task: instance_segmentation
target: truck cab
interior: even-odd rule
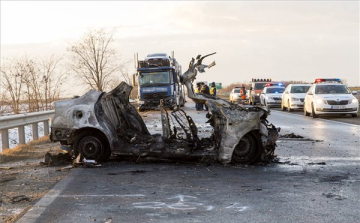
[[[272,83],[271,80],[272,79],[254,79],[253,77],[252,82],[250,89],[249,102],[250,104],[255,105],[258,103],[260,103],[260,96],[263,89],[266,85]]]
[[[184,89],[180,82],[179,77],[181,73],[181,67],[175,59],[163,53],[159,53],[147,55],[143,61],[138,61],[135,77],[135,81],[138,85],[138,96],[137,100],[138,104],[138,110],[142,111],[159,108],[160,100],[163,100],[164,107],[168,108],[172,108],[177,105],[180,106],[184,106],[185,100]]]

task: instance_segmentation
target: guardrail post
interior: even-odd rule
[[[9,137],[8,130],[6,129],[1,131],[2,141],[2,150],[6,149],[4,148],[9,148]],[[0,151],[1,153],[1,149]]]
[[[45,136],[49,135],[49,120],[47,120],[43,122],[44,128],[44,134]]]
[[[18,130],[19,144],[25,144],[25,129],[24,127],[26,126],[18,126]]]
[[[39,138],[38,131],[38,123],[33,123],[32,126],[32,132],[33,140],[35,140]]]

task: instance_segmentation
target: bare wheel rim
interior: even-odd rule
[[[85,158],[90,159],[95,159],[99,157],[102,153],[104,148],[101,142],[97,137],[93,136],[86,136],[80,141],[79,146],[81,152],[84,156]]]
[[[256,153],[256,144],[254,141],[253,137],[250,135],[245,135],[240,141],[236,147],[235,148],[233,154],[233,160],[236,162],[249,162]]]

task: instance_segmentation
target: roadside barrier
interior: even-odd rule
[[[19,144],[25,144],[25,126],[32,125],[32,132],[33,140],[38,139],[39,134],[38,127],[38,123],[43,122],[44,128],[44,135],[49,135],[49,119],[52,118],[55,112],[53,109],[49,111],[35,112],[31,113],[15,115],[8,116],[4,116],[0,117],[0,129],[2,141],[2,149],[9,148],[9,129],[16,128],[18,129]],[[2,151],[0,147],[0,153]]]

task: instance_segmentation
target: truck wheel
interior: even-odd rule
[[[314,118],[318,118],[318,116],[315,112],[314,106],[312,103],[312,109],[311,116]]]
[[[233,152],[232,157],[232,163],[243,164],[250,164],[258,162],[264,152],[264,150],[259,133],[255,132],[250,132],[245,135],[244,135],[236,146]]]
[[[75,143],[75,148],[77,152],[82,154],[84,158],[91,160],[95,160],[99,162],[103,162],[108,160],[111,154],[111,151],[108,144],[103,138],[98,135],[94,133],[86,133],[86,135],[85,132],[83,134],[79,135]]]

